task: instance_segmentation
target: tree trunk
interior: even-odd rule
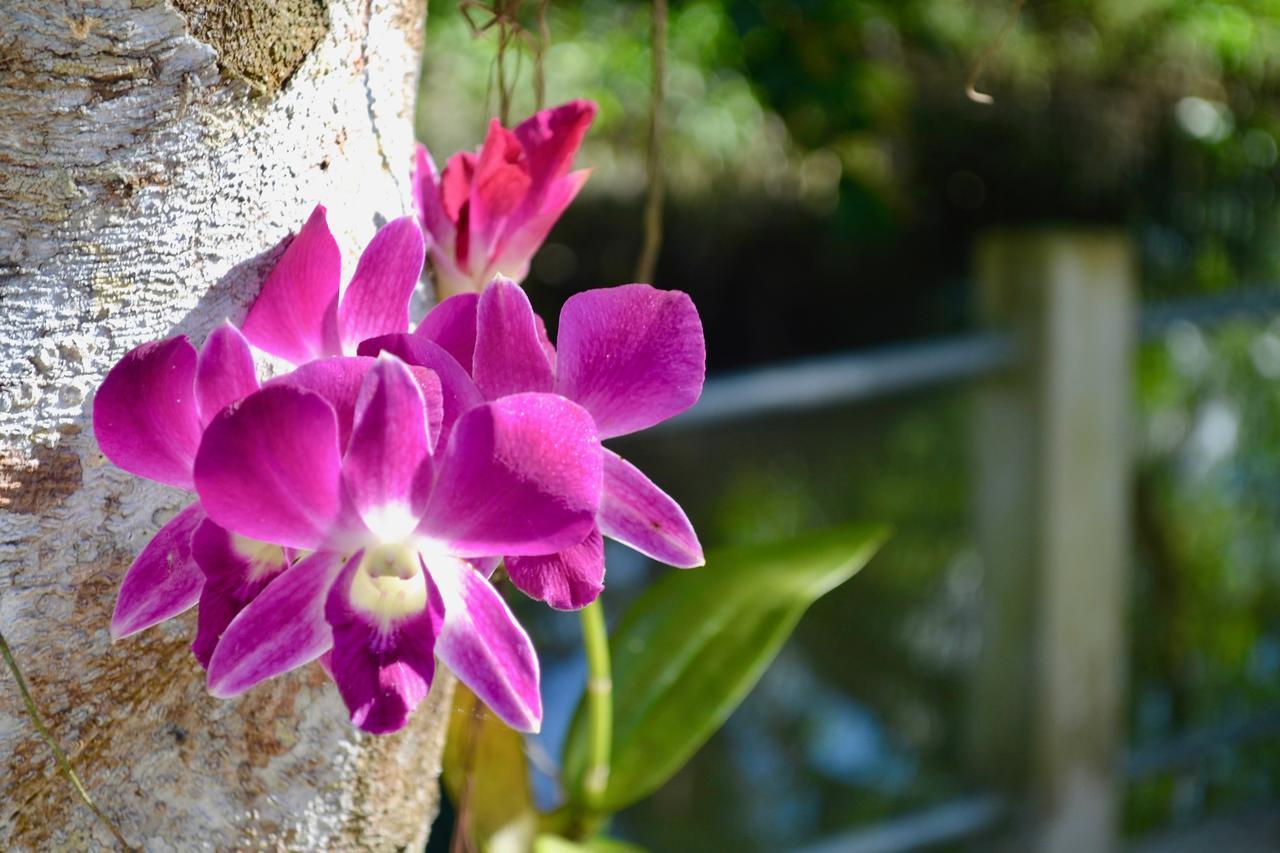
[[[444,678],[404,732],[383,738],[362,736],[351,727],[338,693],[314,665],[260,686],[234,701],[211,698],[188,648],[195,629],[191,614],[112,645],[108,637],[109,616],[124,569],[148,539],[190,496],[119,472],[97,451],[88,416],[93,391],[118,357],[141,342],[185,332],[197,345],[220,320],[241,318],[287,234],[301,225],[315,202],[325,202],[349,272],[378,223],[406,212],[413,101],[423,30],[424,0],[0,0],[0,622],[47,720],[99,804],[132,844],[154,849],[388,849],[421,846],[436,808],[436,782],[450,684]],[[27,718],[12,679],[3,672],[0,689],[0,849],[107,848],[112,838],[76,799]]]

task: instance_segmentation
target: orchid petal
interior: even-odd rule
[[[429,564],[427,568],[440,591],[444,606],[444,622],[435,650],[441,661],[506,723],[518,731],[539,731],[542,716],[538,661],[529,638],[494,587],[479,573],[462,562],[445,558]]]
[[[625,434],[656,424],[688,408],[700,397],[705,373],[705,347],[701,322],[691,299],[685,293],[658,290],[642,283],[578,293],[566,302],[561,313],[558,339],[557,392],[579,403],[594,415],[602,439]]]
[[[99,388],[94,400],[93,425],[99,448],[115,465],[135,475],[180,488],[192,488],[191,467],[200,440],[201,430],[193,385],[196,372],[197,353],[184,336],[144,344],[127,353],[109,372]]]
[[[447,300],[458,295],[470,294],[475,295],[481,288],[484,281],[478,281],[470,273],[464,272],[460,266],[448,257],[442,257],[442,252],[432,251],[432,279],[437,300]]]
[[[449,158],[440,177],[440,196],[444,211],[449,220],[458,225],[462,209],[469,201],[473,178],[479,158],[473,152],[458,152]]]
[[[589,100],[574,100],[558,106],[540,111],[518,125],[513,131],[528,158],[528,167],[535,186],[545,186],[554,179],[566,174],[598,110],[597,105]]]
[[[206,520],[196,528],[191,540],[192,555],[204,578],[203,588],[200,594],[196,636],[191,649],[201,666],[207,668],[215,648],[227,626],[270,582],[290,566],[289,552],[277,546],[238,536],[210,521]]]
[[[519,286],[509,279],[498,277],[486,287],[479,300],[474,365],[475,383],[485,398],[490,400],[521,392],[548,392],[553,387],[554,377],[540,340],[536,318],[527,296]]]
[[[440,441],[447,441],[457,419],[468,410],[483,403],[484,399],[466,371],[446,350],[430,340],[413,335],[389,335],[366,340],[359,346],[360,355],[375,356],[380,352],[388,352],[413,367],[425,368],[435,374],[440,386],[441,406]]]
[[[290,373],[267,382],[266,387],[288,386],[316,393],[327,401],[335,412],[338,424],[339,446],[345,450],[349,441],[355,417],[357,400],[366,375],[375,362],[375,358],[363,356],[355,357],[346,356],[321,359],[302,365]],[[428,371],[414,367],[411,371],[422,389],[426,403],[433,445],[438,435],[443,414],[443,404],[440,398],[439,380]]]
[[[219,415],[208,425],[195,462],[195,483],[206,511],[213,522],[243,536],[296,548],[313,549],[322,545],[330,536],[340,517],[338,427],[333,408],[321,396],[284,385],[265,387]]]
[[[422,144],[416,144],[412,180],[414,199],[425,230],[430,235],[434,245],[441,245],[447,242],[451,244],[453,239],[454,224],[447,215],[441,200],[441,187],[438,172],[428,150]]]
[[[554,554],[529,557],[508,557],[505,561],[506,571],[515,586],[527,595],[560,610],[571,610],[583,607],[595,600],[603,589],[605,568],[603,540],[599,529],[593,529],[583,542]]]
[[[462,293],[443,300],[428,312],[413,334],[434,342],[449,352],[470,375],[472,371],[477,332],[477,317],[479,297],[478,293]]]
[[[120,639],[164,621],[183,612],[196,603],[205,579],[192,557],[192,533],[206,516],[197,501],[186,507],[160,529],[129,567],[122,582],[110,626],[112,639]]]
[[[564,211],[574,199],[590,175],[591,170],[585,168],[555,180],[542,197],[540,206],[523,219],[513,219],[512,228],[504,233],[492,246],[492,266],[517,281],[523,280],[528,272],[531,259],[537,252]]]
[[[338,424],[339,446],[345,448],[349,440],[353,425],[356,401],[365,376],[373,363],[373,358],[339,356],[320,359],[303,364],[290,373],[272,379],[265,383],[266,388],[287,386],[315,393],[322,397],[334,410]]]
[[[601,452],[590,417],[582,408],[555,394],[516,394],[469,410],[457,423],[439,462],[437,480],[418,530],[448,545],[453,553],[465,558],[498,554],[535,555],[552,553],[580,542],[591,530],[598,507],[602,478]]]
[[[387,516],[399,513],[409,523],[405,535],[412,531],[416,519],[409,511],[411,491],[416,473],[430,451],[423,392],[407,366],[393,355],[383,354],[367,373],[356,408],[355,427],[342,464],[342,474],[348,496],[372,530],[375,526],[375,515],[384,523],[392,522]]]
[[[472,244],[472,251],[480,250],[487,256],[494,237],[507,223],[507,219],[520,206],[531,186],[531,181],[523,148],[514,133],[503,128],[495,118],[491,123],[481,150],[470,188],[469,208]],[[473,270],[481,265],[472,264]]]
[[[257,390],[259,386],[250,346],[239,330],[226,321],[209,335],[198,356],[195,379],[195,390],[202,423],[206,424],[226,406]]]
[[[681,568],[693,568],[704,564],[703,552],[694,529],[680,506],[636,468],[608,449],[604,453],[604,490],[598,522],[604,534],[658,561]]]
[[[349,709],[351,722],[364,731],[379,734],[398,730],[406,724],[410,714],[429,691],[435,670],[434,647],[443,619],[443,606],[438,592],[426,574],[420,576],[427,589],[427,600],[421,611],[384,624],[352,603],[351,594],[358,563],[353,560],[330,590],[326,606],[326,617],[333,630],[333,648],[328,657],[327,668]]]
[[[259,295],[242,325],[243,334],[252,344],[269,353],[297,364],[322,356],[341,354],[337,323],[337,306],[341,272],[340,250],[327,224],[325,207],[317,205],[307,222],[289,244],[263,285]]]
[[[229,623],[209,662],[207,681],[208,691],[219,698],[232,697],[269,678],[285,673],[316,659],[332,646],[332,632],[324,613],[327,592],[345,565],[341,555],[327,551],[319,551],[302,560],[278,576]],[[351,560],[359,561],[358,552]]]
[[[385,334],[404,333],[409,330],[409,303],[422,271],[425,255],[425,246],[421,229],[413,217],[402,217],[389,223],[379,230],[362,254],[353,277],[342,296],[338,311],[338,320],[344,344],[349,350],[367,338]]]

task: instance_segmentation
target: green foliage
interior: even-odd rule
[[[537,825],[537,816],[532,802],[522,736],[497,718],[465,685],[456,684],[443,761],[442,780],[467,837],[487,853],[522,853],[530,848]]]
[[[615,706],[613,755],[607,787],[599,805],[606,812],[616,811],[651,793],[675,773],[725,720],[759,678],[810,604],[861,569],[884,541],[887,532],[881,527],[854,527],[784,542],[726,550],[710,554],[704,569],[670,574],[654,585],[628,610],[612,637]],[[565,744],[564,775],[570,800],[584,810],[582,784],[587,762],[587,728],[582,705]]]
[[[557,835],[541,835],[536,840],[533,847],[533,853],[644,853],[644,849],[635,845],[603,837],[597,837],[581,843],[570,841]]]
[[[1132,633],[1131,730],[1139,747],[1188,731],[1261,712],[1280,703],[1280,571],[1274,556],[1280,549],[1280,503],[1274,486],[1280,476],[1280,397],[1273,392],[1280,375],[1280,324],[1240,323],[1209,334],[1187,323],[1174,328],[1160,341],[1143,348],[1138,361],[1143,430],[1136,496],[1137,573],[1131,624],[1142,627]],[[1228,752],[1192,772],[1148,779],[1130,789],[1125,816],[1130,831],[1141,832],[1189,819],[1186,811],[1210,810],[1253,798],[1279,781],[1275,753],[1255,746],[1236,754]],[[1191,783],[1199,791],[1197,805],[1188,804],[1182,791]]]

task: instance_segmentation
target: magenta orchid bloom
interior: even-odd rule
[[[432,242],[430,247],[438,299],[466,292],[479,292],[499,272],[519,282],[527,275],[530,262],[552,227],[588,178],[589,170],[570,172],[572,161],[598,108],[591,101],[579,100],[539,112],[509,131],[494,119],[479,153],[461,152],[451,156],[441,174],[424,146],[417,147],[413,185],[422,225]]]
[[[386,350],[412,363],[439,363],[442,349],[471,370],[477,389],[488,401],[526,392],[553,392],[575,402],[591,413],[599,436],[604,439],[628,434],[661,422],[687,409],[700,397],[705,375],[705,343],[698,313],[688,295],[637,284],[584,292],[569,298],[561,311],[557,354],[523,291],[512,281],[498,277],[483,293],[455,296],[434,307],[413,335],[388,336],[364,342],[363,354]],[[702,548],[686,515],[677,503],[631,464],[606,448],[604,452],[604,488],[598,516],[587,536],[568,547],[526,556],[503,550],[507,574],[520,590],[559,609],[577,609],[593,601],[604,587],[603,534],[655,559],[684,569],[703,565]]]
[[[220,410],[259,388],[249,346],[233,325],[227,323],[212,331],[199,353],[184,336],[144,344],[127,353],[106,376],[94,400],[93,423],[100,450],[117,466],[138,476],[183,489],[194,490],[192,470],[203,430]],[[126,637],[180,614],[198,602],[202,605],[199,627],[193,650],[204,665],[221,630],[238,608],[237,591],[250,578],[265,578],[284,569],[289,557],[278,547],[237,537],[208,522],[198,500],[183,509],[157,533],[125,572],[111,623],[112,638]],[[225,579],[221,586],[205,584],[210,572]],[[210,550],[216,540],[218,552]]]
[[[194,463],[194,482],[209,519],[237,535],[313,552],[271,580],[227,626],[209,664],[208,685],[214,695],[231,696],[322,656],[358,727],[374,733],[398,730],[431,686],[437,656],[507,723],[520,730],[537,730],[541,720],[538,663],[529,639],[486,576],[471,563],[498,554],[534,555],[569,548],[589,534],[598,511],[603,478],[601,450],[590,413],[554,393],[524,393],[473,406],[477,393],[461,370],[445,376],[386,355],[377,358],[333,358],[309,364],[226,409],[208,425]]]
[[[272,269],[242,326],[243,335],[257,348],[297,365],[323,356],[354,355],[356,346],[366,338],[409,330],[409,303],[420,276],[426,255],[423,236],[413,217],[402,217],[382,226],[362,254],[352,278],[340,296],[341,252],[328,226],[325,207],[318,205]]]

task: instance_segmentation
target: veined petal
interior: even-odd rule
[[[192,533],[206,516],[197,501],[189,505],[160,529],[126,571],[117,599],[110,629],[112,639],[120,639],[164,621],[183,612],[197,602],[204,582],[204,576],[192,558]]]
[[[457,423],[438,464],[438,476],[418,531],[449,545],[455,555],[478,558],[495,554],[532,555],[552,553],[580,542],[591,530],[599,504],[602,475],[601,451],[589,414],[571,402],[552,394],[517,394],[469,410]]]
[[[483,398],[468,374],[446,350],[432,341],[415,335],[389,335],[366,340],[360,345],[359,355],[375,356],[380,352],[388,352],[411,366],[424,368],[434,373],[439,381],[442,406],[439,441],[447,441],[454,425],[459,417],[471,408],[484,402]]]
[[[445,299],[430,310],[414,332],[414,336],[431,340],[451,354],[470,376],[472,371],[477,332],[477,317],[479,297],[478,293],[462,293]]]
[[[401,538],[412,533],[417,521],[410,508],[410,498],[415,475],[430,451],[423,393],[408,367],[396,357],[383,353],[367,373],[356,408],[355,425],[342,465],[342,474],[347,493],[368,527],[385,540]],[[407,525],[399,534],[380,528],[398,523]],[[439,398],[438,381],[435,390]]]
[[[316,549],[329,540],[340,520],[340,464],[337,421],[332,407],[319,395],[282,384],[261,389],[219,415],[207,427],[194,466],[196,487],[208,516],[217,524],[243,536],[295,548]]]
[[[534,312],[526,294],[519,286],[509,279],[498,277],[489,284],[481,295],[478,306],[474,369],[475,383],[485,398],[491,400],[521,392],[549,392],[554,384],[552,369],[543,349]]]
[[[595,600],[603,589],[605,569],[603,540],[599,528],[593,528],[588,537],[579,544],[550,555],[527,557],[508,557],[505,561],[506,571],[515,586],[527,595],[560,610],[580,609]]]
[[[209,692],[221,698],[234,696],[262,681],[289,671],[316,659],[332,646],[332,632],[323,612],[329,588],[345,565],[340,555],[333,552],[319,551],[302,560],[278,576],[230,622],[215,649],[209,664],[207,681]],[[359,552],[350,559],[360,560]]]
[[[658,290],[642,283],[576,293],[566,302],[561,313],[558,338],[557,391],[582,405],[594,416],[602,439],[625,434],[649,427],[689,408],[701,394],[705,373],[705,347],[701,322],[691,299],[685,293]]]
[[[135,475],[180,488],[192,489],[191,467],[200,441],[201,427],[194,390],[197,356],[194,348],[185,337],[175,337],[168,340],[144,344],[127,353],[109,372],[96,393],[93,410],[93,426],[99,448],[115,465]]]
[[[389,223],[379,230],[362,254],[353,277],[342,296],[338,311],[338,320],[344,345],[350,352],[364,339],[380,335],[409,332],[409,302],[421,275],[425,257],[425,246],[421,229],[413,217],[402,217]]]
[[[221,409],[258,389],[259,385],[251,351],[248,343],[238,329],[227,321],[210,333],[199,353],[196,370],[195,389],[202,424],[207,424]]]
[[[290,553],[278,546],[238,536],[205,519],[196,529],[191,539],[192,555],[205,580],[199,599],[197,632],[191,651],[206,670],[214,650],[227,626],[276,577],[290,567]]]
[[[636,468],[606,448],[604,452],[604,488],[599,517],[600,527],[604,534],[654,559],[681,568],[693,568],[704,564],[703,551],[693,528],[681,507]]]
[[[542,716],[538,659],[529,638],[496,590],[481,574],[460,561],[443,558],[427,564],[427,569],[439,589],[444,606],[444,623],[435,650],[441,661],[506,723],[517,730],[535,732],[540,728]]]
[[[401,729],[416,706],[428,694],[435,670],[434,648],[443,620],[443,605],[436,587],[422,570],[417,553],[413,553],[414,570],[408,577],[365,571],[366,566],[352,560],[329,592],[325,615],[333,630],[334,643],[326,665],[349,710],[351,722],[362,730],[379,734]]]
[[[341,273],[340,250],[327,225],[325,208],[318,204],[307,222],[293,239],[267,278],[242,327],[245,337],[254,345],[271,354],[298,364],[323,356],[341,354],[337,323],[337,306]]]

